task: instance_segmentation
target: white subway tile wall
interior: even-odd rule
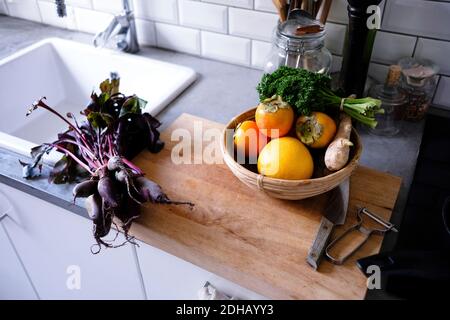
[[[386,4],[386,13],[383,20],[383,29],[395,32],[399,32],[427,37],[450,40],[450,3],[441,1],[407,0],[389,0]]]
[[[384,82],[387,76],[389,68],[388,65],[386,65],[375,63],[372,62],[369,67],[369,75],[379,82]]]
[[[229,28],[230,34],[260,40],[270,41],[272,38],[274,29],[277,24],[278,18],[276,14],[236,8],[229,8]]]
[[[325,29],[326,29],[327,35],[325,42],[325,46],[334,54],[343,55],[344,40],[347,29],[346,25],[332,23],[328,22]]]
[[[157,46],[168,49],[199,55],[200,53],[200,31],[196,29],[182,27],[180,26],[166,24],[160,23],[156,23],[156,40]]]
[[[54,3],[39,0],[38,3],[39,8],[42,20],[43,23],[50,25],[62,28],[67,28],[74,25],[74,19],[75,19],[72,8],[70,7],[67,8],[67,17],[62,19],[58,17],[55,7]]]
[[[139,40],[142,45],[153,45],[241,65],[262,69],[267,55],[270,50],[270,44],[277,21],[277,16],[271,0],[132,0],[137,18],[136,22]],[[379,81],[383,81],[388,69],[388,65],[397,62],[401,57],[408,56],[431,59],[441,67],[439,87],[434,100],[435,105],[450,109],[450,58],[450,1],[434,0],[384,0],[380,6],[383,17],[381,27],[376,39],[369,74]],[[121,0],[66,0],[68,11],[68,17],[62,20],[56,17],[53,0],[0,0],[0,13],[70,29],[93,33],[100,31],[114,13],[121,11]],[[326,45],[333,54],[333,71],[338,71],[341,67],[347,21],[347,0],[333,0],[328,22]]]
[[[377,34],[372,55],[372,61],[388,64],[394,64],[398,62],[400,58],[411,56],[413,55],[414,49],[417,42],[417,37],[409,36],[387,32],[379,31]]]
[[[6,0],[6,3],[8,10],[9,15],[15,17],[28,20],[40,22],[42,21],[41,14],[36,0]]]
[[[269,42],[265,42],[256,40],[252,40],[252,52],[251,65],[256,68],[262,69],[265,67],[266,61],[268,58],[272,48],[272,44]]]
[[[347,0],[333,0],[331,8],[329,14],[328,21],[346,24],[348,23],[347,4]]]
[[[226,6],[217,5],[188,0],[179,0],[179,10],[180,24],[186,26],[219,32],[222,33],[227,33],[228,25],[228,11]]]
[[[200,1],[212,3],[221,4],[229,6],[239,7],[243,8],[252,9],[253,7],[253,0],[202,0]]]
[[[272,0],[255,0],[255,2],[254,9],[256,10],[272,12],[276,12],[276,9],[274,5]]]
[[[450,77],[442,76],[441,76],[436,94],[434,98],[434,104],[450,110],[449,102],[450,100]]]
[[[450,42],[437,40],[420,38],[417,45],[416,51],[414,56],[418,58],[427,59],[431,60],[439,65],[441,69],[441,73],[450,76]],[[450,14],[449,16],[449,29],[450,27]]]
[[[202,47],[202,56],[227,62],[230,62],[247,66],[250,66],[250,44],[251,40],[233,36],[201,31]]]
[[[141,19],[137,18],[135,23],[137,32],[138,41],[140,45],[152,46],[156,46],[156,36],[155,23],[151,21]]]
[[[69,5],[71,5],[75,7],[90,8],[92,8],[92,0],[66,0],[66,4]],[[48,0],[46,1],[54,2],[54,0]]]
[[[92,5],[94,10],[102,11],[107,12],[114,13],[118,13],[122,11],[122,0],[92,0]]]
[[[102,12],[84,8],[80,8],[74,7],[73,11],[74,13],[77,29],[83,32],[92,33],[94,34],[102,30],[106,29],[113,17],[113,15],[109,13]]]
[[[160,22],[164,22],[176,24],[178,23],[178,5],[177,0],[133,0],[134,9],[135,11],[136,17],[146,19],[152,20]]]

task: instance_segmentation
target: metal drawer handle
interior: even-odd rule
[[[234,297],[229,296],[226,294],[218,290],[212,285],[207,281],[204,285],[198,292],[198,296],[199,300],[236,300],[236,298]]]

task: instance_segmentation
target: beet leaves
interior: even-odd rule
[[[133,238],[128,233],[133,221],[140,216],[141,204],[147,202],[162,204],[186,204],[192,207],[193,203],[170,200],[158,184],[144,177],[144,173],[128,159],[133,158],[145,149],[157,154],[164,146],[158,130],[160,122],[149,114],[142,111],[147,103],[135,95],[127,96],[119,92],[120,79],[113,74],[110,80],[105,80],[100,85],[100,94],[92,92],[90,104],[80,113],[86,119],[80,124],[72,113],[68,113],[65,117],[47,104],[45,97],[34,103],[28,111],[27,116],[39,108],[49,111],[66,123],[70,129],[59,134],[57,140],[51,143],[45,143],[31,150],[32,161],[28,163],[20,161],[23,168],[23,178],[30,179],[40,176],[43,156],[53,150],[61,152],[64,156],[53,166],[48,182],[58,184],[76,182],[83,176],[88,178],[76,185],[73,191],[74,201],[78,198],[85,198],[85,206],[94,224],[93,232],[96,243],[91,250],[94,254],[100,252],[102,246],[110,248],[121,246],[128,242],[135,243]],[[105,239],[116,220],[125,234],[126,241],[118,245],[114,245],[117,235],[111,240]]]

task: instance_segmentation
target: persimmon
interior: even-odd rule
[[[294,112],[291,106],[285,102],[278,95],[271,98],[264,100],[257,108],[255,116],[256,123],[261,133],[271,138],[279,138],[287,135],[293,126],[294,118]]]
[[[268,139],[267,137],[261,134],[255,121],[245,121],[238,125],[235,131],[233,139],[238,153],[245,154],[246,157],[256,158],[267,143]]]
[[[329,116],[324,113],[320,112],[312,112],[310,116],[302,116],[298,118],[296,125],[296,133],[298,138],[306,145],[312,148],[317,149],[324,148],[328,146],[334,138],[336,134],[337,129],[335,121]]]

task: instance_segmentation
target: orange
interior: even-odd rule
[[[234,134],[234,141],[237,151],[249,157],[256,158],[260,152],[267,143],[268,138],[260,133],[255,121],[245,121],[238,125]]]
[[[263,103],[259,104],[255,114],[255,119],[258,127],[263,134],[271,138],[277,138],[282,137],[288,134],[290,130],[293,125],[294,119],[294,112],[291,106],[285,102],[281,100],[281,97],[274,97],[270,99],[266,99]]]
[[[309,151],[298,139],[291,137],[283,137],[278,139],[274,139],[265,146],[261,152],[258,159],[258,172],[263,175],[273,178],[292,180],[297,180],[310,179],[313,174],[314,166],[313,159]]]
[[[303,116],[299,117],[296,123],[296,132],[297,136],[303,143],[312,148],[318,149],[327,147],[331,142],[335,136],[337,128],[334,120],[330,117],[324,113],[320,112],[314,112],[309,116]]]

